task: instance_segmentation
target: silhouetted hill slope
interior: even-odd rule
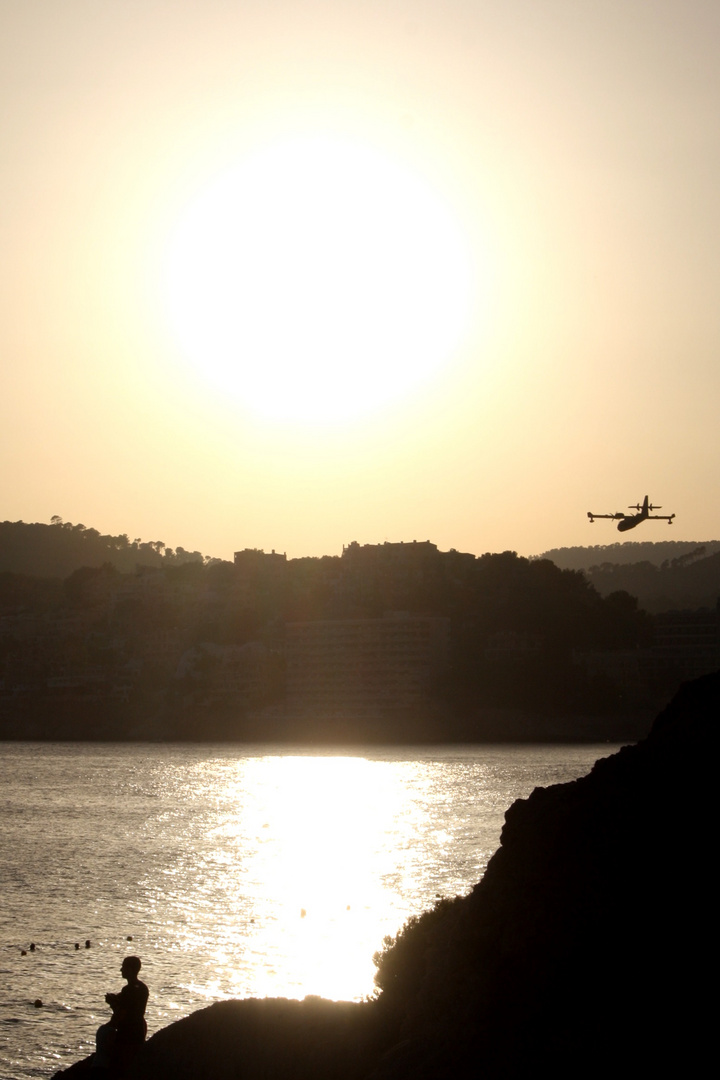
[[[562,569],[585,570],[603,563],[624,564],[647,562],[657,567],[663,564],[695,552],[702,547],[706,556],[720,551],[720,541],[716,540],[709,541],[624,541],[604,545],[565,547],[552,549],[532,558],[549,559]]]
[[[520,1080],[530,1076],[573,1077],[702,1076],[715,1051],[708,951],[716,920],[714,884],[716,735],[720,703],[720,672],[683,686],[644,741],[597,763],[587,778],[535,791],[508,810],[500,847],[482,880],[467,897],[448,900],[409,924],[379,959],[380,998],[360,1004],[320,1002],[223,1002],[158,1032],[143,1048],[132,1072],[132,1080],[211,1080],[367,1077],[376,1080],[448,1080],[477,1074],[488,1080]]]
[[[157,567],[180,564],[190,561],[204,562],[200,552],[187,552],[182,547],[172,550],[161,541],[143,542],[140,538],[130,541],[127,535],[102,535],[96,530],[80,524],[74,525],[56,518],[51,524],[0,521],[0,571],[46,578],[64,578],[82,567],[99,567],[108,563],[121,573],[133,573],[138,564]]]
[[[714,839],[717,725],[720,708],[719,672],[683,686],[644,741],[596,764],[589,776],[569,784],[540,789],[508,810],[501,846],[471,895],[420,921],[400,947],[425,959],[409,986],[403,979],[410,965],[397,966],[391,952],[379,972],[386,989],[385,1007],[397,1010],[408,1046],[391,1068],[380,1070],[378,1076],[452,1077],[477,1069],[486,1077],[525,1077],[536,1073],[567,1077],[698,1075],[711,1050],[710,997],[705,994],[707,951],[716,920],[711,851]]]
[[[651,613],[715,606],[720,594],[720,543],[713,541],[703,545],[682,542],[614,544],[606,547],[557,549],[541,557],[551,559],[558,567],[582,569],[587,579],[602,597],[606,597],[615,592],[624,591],[637,598],[642,609]]]
[[[657,567],[648,562],[626,565],[602,564],[585,571],[585,575],[596,590],[604,597],[619,591],[625,591],[636,597],[642,609],[651,613],[656,613],[671,610],[695,609],[703,607],[714,608],[720,596],[720,551],[709,556],[693,558],[691,553]]]

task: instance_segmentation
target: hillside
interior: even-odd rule
[[[667,541],[663,542],[629,542],[598,546],[554,549],[531,559],[531,564],[550,559],[560,570],[581,571],[603,598],[620,590],[637,598],[642,609],[654,613],[671,609],[713,607],[720,592],[720,542]],[[173,549],[161,541],[130,540],[127,534],[103,535],[96,529],[63,521],[57,517],[49,524],[0,521],[0,575],[5,575],[4,592],[23,583],[11,583],[6,575],[20,575],[40,579],[65,579],[82,568],[111,567],[120,574],[134,574],[139,566],[156,569],[178,567],[187,563],[216,564],[218,560],[179,546]],[[340,558],[326,556],[319,559],[290,560],[297,566],[296,577],[320,563],[340,566]],[[475,562],[473,556],[458,555],[453,562],[464,571],[466,562]],[[422,605],[428,609],[436,607],[437,596],[425,595]],[[407,606],[407,596],[392,597],[392,607]],[[367,580],[362,589],[366,592],[371,568],[364,564],[363,573]],[[39,593],[41,586],[37,583],[31,587]],[[328,617],[327,611],[315,617]]]
[[[597,654],[635,650],[652,642],[652,624],[627,593],[603,598],[580,572],[561,570],[548,560],[528,561],[511,552],[480,556],[439,550],[430,542],[347,546],[341,556],[291,560],[257,551],[243,551],[234,563],[193,561],[167,564],[122,574],[109,563],[79,568],[63,579],[0,571],[0,738],[197,738],[396,742],[591,737],[576,720],[591,709],[595,735],[613,737],[603,721],[640,723],[643,732],[649,719],[648,678],[633,673],[627,686],[598,665]],[[55,525],[40,528],[40,539],[62,545],[67,534],[76,546],[93,543],[86,530]]]
[[[562,569],[584,570],[606,563],[621,565],[647,562],[658,567],[703,548],[706,556],[720,551],[720,539],[706,541],[627,541],[601,545],[554,548],[532,558],[549,559]]]
[[[648,561],[630,564],[603,563],[592,567],[584,572],[588,580],[601,595],[606,597],[619,591],[624,591],[637,598],[640,608],[652,614],[674,610],[714,609],[720,597],[720,551],[707,555],[702,547],[657,566]]]
[[[161,541],[143,541],[139,538],[130,541],[126,534],[116,536],[100,534],[98,530],[63,521],[58,516],[49,524],[0,521],[0,573],[19,574],[43,578],[66,578],[75,571],[84,567],[98,568],[108,563],[120,573],[133,573],[139,564],[150,567],[159,567],[206,561],[200,551],[187,552],[182,547],[170,548]]]
[[[662,564],[602,564],[586,571],[562,569],[548,559],[524,559],[511,552],[481,555],[440,550],[431,541],[346,546],[341,555],[296,559],[246,548],[232,564],[161,544],[101,535],[95,530],[56,521],[50,525],[0,524],[0,738],[19,738],[284,739],[318,742],[347,741],[491,741],[495,739],[626,738],[614,724],[639,724],[633,737],[643,733],[659,702],[683,680],[715,669],[720,645],[715,605],[720,592],[720,554],[697,549]],[[677,609],[711,609],[678,630],[647,613]]]
[[[712,541],[701,545],[690,542],[620,543],[601,547],[556,549],[538,557],[550,559],[559,568],[580,570],[602,597],[619,591],[626,592],[637,599],[641,609],[652,614],[675,610],[713,609],[720,597],[720,541]]]

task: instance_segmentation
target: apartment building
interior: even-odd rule
[[[382,618],[330,620],[286,624],[286,704],[291,711],[315,711],[323,714],[339,711],[355,714],[413,709],[425,704],[433,681],[447,665],[449,634],[449,618],[389,613]]]
[[[653,653],[658,670],[673,668],[682,679],[690,679],[717,670],[720,665],[720,600],[714,610],[703,609],[692,611],[671,611],[655,616],[655,639]]]

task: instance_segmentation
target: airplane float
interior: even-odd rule
[[[622,532],[633,528],[642,522],[648,520],[665,520],[671,525],[676,514],[666,515],[654,515],[650,511],[663,508],[649,503],[647,494],[642,505],[638,504],[627,508],[634,509],[638,512],[630,515],[619,512],[612,514],[596,514],[588,511],[588,518],[592,524],[596,518],[614,520],[618,521],[617,529]]]

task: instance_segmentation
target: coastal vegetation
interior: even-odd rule
[[[181,547],[167,547],[163,541],[143,541],[140,537],[131,541],[127,535],[103,535],[96,529],[63,521],[59,515],[54,515],[50,524],[0,521],[0,571],[43,578],[65,578],[78,569],[109,564],[120,573],[133,573],[138,563],[154,567],[208,561],[198,551],[188,552]]]
[[[720,541],[702,543],[675,541],[660,542],[629,542],[586,548],[562,548],[547,552],[542,558],[548,558],[561,568],[582,570],[592,585],[604,596],[619,590],[627,591],[637,598],[641,607],[648,612],[658,613],[673,609],[689,609],[713,605],[720,594]]]
[[[547,550],[535,557],[549,559],[561,568],[586,570],[604,563],[616,565],[627,565],[647,562],[659,568],[665,568],[689,556],[693,559],[703,555],[711,555],[720,551],[720,541],[683,541],[677,540],[651,541],[626,540],[602,545],[562,547]]]

